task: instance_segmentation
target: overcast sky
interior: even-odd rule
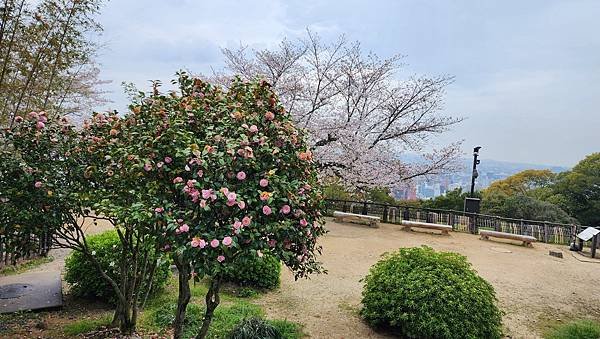
[[[445,112],[450,115],[466,117],[465,121],[437,140],[440,144],[463,139],[466,154],[476,145],[482,146],[482,158],[521,162],[571,166],[588,154],[600,150],[600,0],[528,1],[431,1],[415,0],[363,1],[261,0],[243,1],[161,0],[112,0],[105,5],[99,18],[105,30],[102,40],[107,46],[100,54],[102,78],[114,81],[108,87],[113,109],[123,110],[127,102],[119,83],[129,80],[145,90],[150,79],[170,80],[178,69],[184,68],[199,73],[222,67],[221,47],[234,47],[242,43],[258,48],[275,46],[283,37],[299,37],[308,26],[327,40],[343,34],[362,43],[363,48],[384,57],[399,53],[406,56],[407,65],[398,76],[402,78],[415,74],[451,74],[457,79],[448,89]]]

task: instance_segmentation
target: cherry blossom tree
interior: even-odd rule
[[[222,81],[229,78],[229,74],[238,74],[249,80],[261,75],[270,83],[298,125],[310,131],[310,144],[322,175],[326,177],[338,177],[349,187],[362,188],[381,186],[394,187],[416,177],[437,174],[454,168],[454,161],[459,154],[459,142],[433,150],[429,142],[432,136],[446,131],[462,119],[449,117],[442,114],[445,89],[454,79],[449,76],[412,76],[400,81],[396,76],[402,65],[402,57],[398,55],[382,59],[371,53],[363,53],[359,43],[350,43],[342,37],[332,44],[325,43],[309,30],[306,39],[295,42],[283,40],[277,49],[251,50],[244,46],[237,49],[222,49],[226,60],[226,72],[213,76]],[[400,160],[400,156],[404,151],[421,155],[424,160],[418,164],[409,164]]]

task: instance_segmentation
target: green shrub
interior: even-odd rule
[[[577,320],[564,324],[560,325],[550,331],[545,336],[545,338],[550,339],[596,339],[600,338],[600,323],[589,320]]]
[[[115,303],[116,297],[112,287],[99,274],[95,266],[80,252],[75,251],[67,257],[65,262],[66,270],[65,279],[71,286],[70,290],[73,295],[83,297],[91,297],[111,303]],[[112,230],[87,237],[87,243],[90,250],[101,265],[107,274],[118,282],[120,274],[118,267],[121,254],[121,244],[117,232]],[[165,259],[161,259],[160,263],[156,269],[152,284],[152,289],[151,294],[161,289],[166,283],[171,274],[169,262]],[[143,285],[140,290],[142,295],[145,295],[148,286]]]
[[[391,329],[404,337],[415,338],[501,338],[501,313],[496,305],[495,293],[493,287],[478,275],[471,267],[464,256],[455,253],[437,252],[426,246],[419,248],[404,248],[392,253],[385,254],[384,258],[374,265],[364,280],[365,284],[363,292],[361,315],[371,326]]]
[[[280,282],[281,265],[278,259],[273,256],[265,253],[262,257],[239,257],[236,259],[232,268],[224,272],[223,281],[230,282],[243,286],[248,286],[269,289],[273,289],[279,286]]]
[[[230,339],[284,339],[278,329],[267,321],[258,317],[251,317],[243,320],[238,324],[233,329],[229,336]]]

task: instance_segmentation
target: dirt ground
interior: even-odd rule
[[[478,236],[461,233],[453,233],[449,236],[418,232],[404,232],[399,225],[382,224],[380,228],[375,229],[360,225],[340,224],[328,220],[327,227],[330,232],[320,241],[324,251],[321,260],[329,274],[312,276],[310,280],[294,281],[293,276],[288,270],[284,270],[280,289],[261,298],[259,302],[265,309],[269,317],[284,318],[304,324],[306,333],[312,338],[387,338],[386,334],[376,333],[362,322],[357,313],[360,308],[362,285],[360,281],[382,253],[404,247],[427,245],[437,250],[458,252],[466,256],[480,275],[494,286],[502,309],[506,313],[503,319],[506,336],[513,338],[541,338],[540,329],[550,323],[563,321],[575,317],[600,317],[600,263],[579,261],[565,246],[536,243],[533,248],[527,248],[514,243],[493,240],[489,241],[479,240]],[[564,258],[560,259],[549,255],[549,250],[563,251]]]

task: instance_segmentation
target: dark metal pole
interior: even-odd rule
[[[477,166],[480,162],[478,159],[478,153],[480,148],[482,147],[478,146],[474,148],[473,158],[474,156],[473,164],[472,175],[472,179],[470,193],[470,197],[472,198],[474,197],[475,181],[478,176],[477,167]]]

